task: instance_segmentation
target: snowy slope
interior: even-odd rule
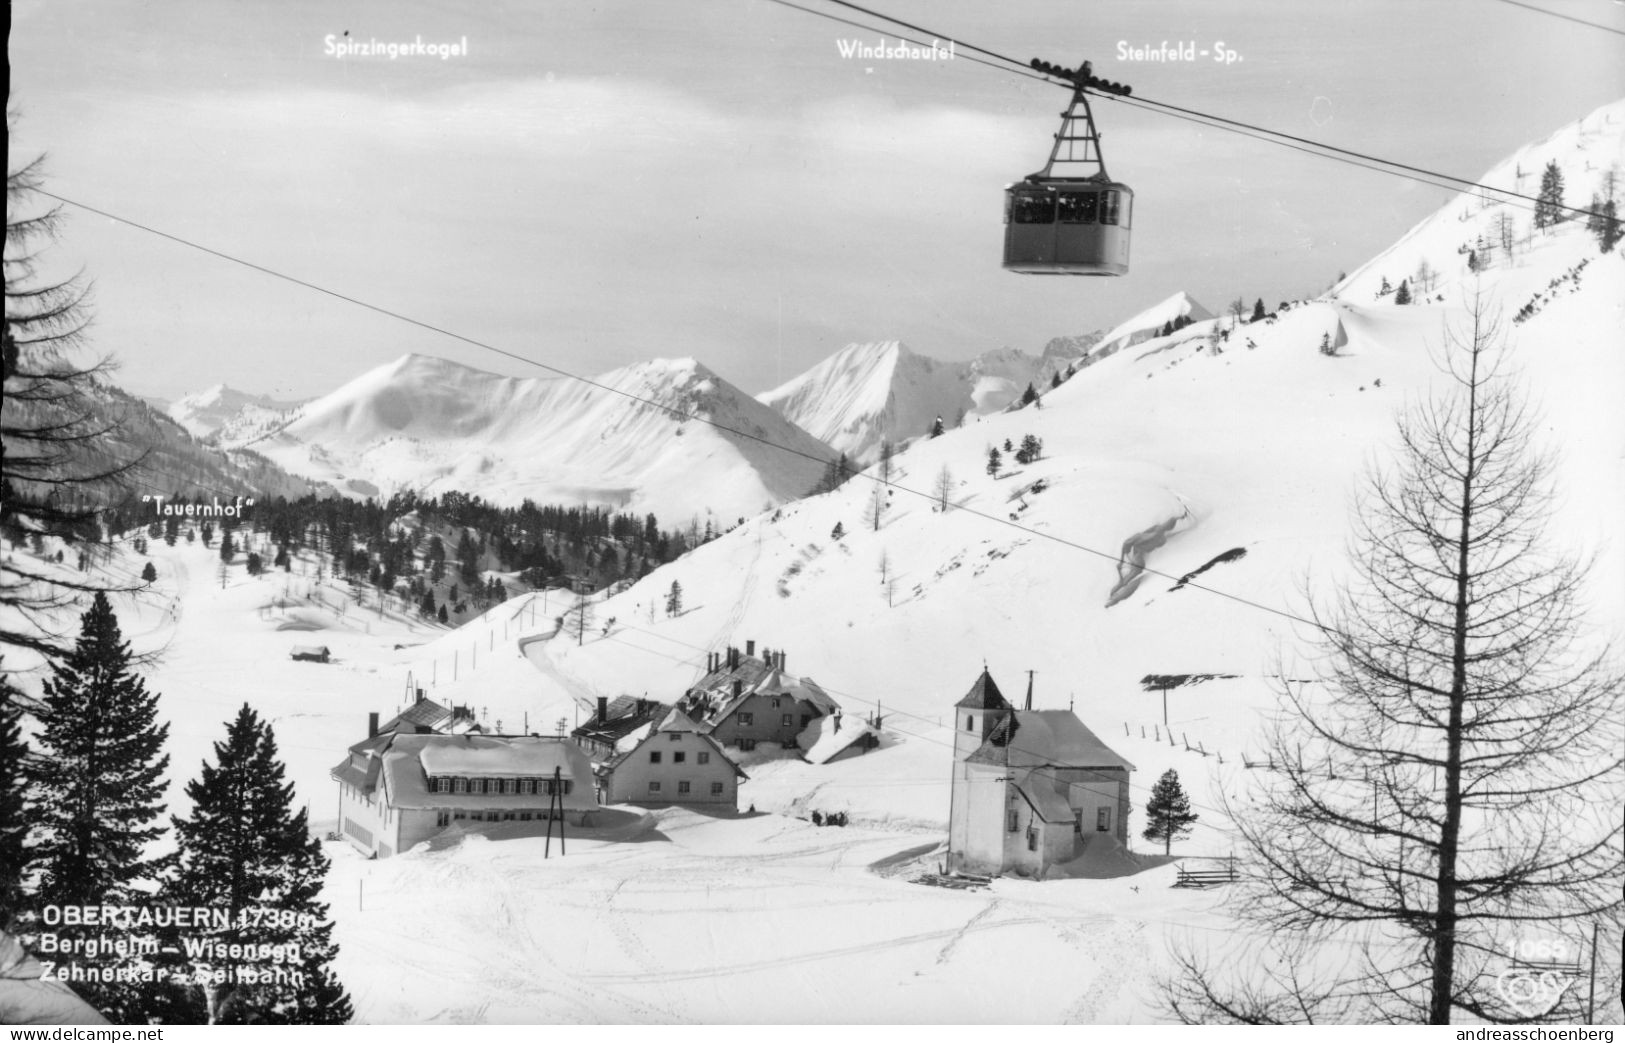
[[[906,450],[878,532],[872,527],[872,483],[863,478],[749,524],[648,577],[598,610],[623,621],[622,629],[580,647],[546,647],[553,663],[586,691],[679,691],[699,674],[706,650],[750,638],[789,655],[791,671],[812,677],[856,713],[884,706],[901,742],[866,757],[814,769],[794,763],[753,770],[741,796],[765,807],[804,808],[810,790],[828,811],[850,806],[855,820],[918,824],[945,819],[951,710],[986,660],[1009,694],[1032,668],[1040,707],[1075,705],[1085,721],[1139,766],[1143,788],[1169,765],[1198,776],[1199,803],[1212,804],[1218,763],[1183,744],[1224,755],[1227,769],[1257,747],[1256,724],[1280,678],[1303,660],[1301,582],[1326,590],[1338,583],[1359,475],[1393,447],[1395,412],[1442,380],[1434,359],[1446,325],[1463,319],[1462,295],[1445,287],[1445,299],[1424,307],[1360,301],[1353,295],[1292,306],[1275,318],[1234,329],[1215,355],[1210,336],[1229,321],[1208,320],[1119,349],[1044,396],[1042,407],[990,415]],[[1548,526],[1560,549],[1599,555],[1589,593],[1602,631],[1625,631],[1625,547],[1624,414],[1614,402],[1625,383],[1625,257],[1599,254],[1595,238],[1570,221],[1484,274],[1483,290],[1503,307],[1509,358],[1539,409],[1563,509]],[[1139,682],[1148,673],[1234,674],[1169,695],[1177,746],[1167,745],[1159,699]],[[986,474],[987,450],[1032,433],[1044,440],[1044,459]],[[1625,119],[1586,146],[1599,169],[1624,158]],[[654,610],[674,579],[684,590],[685,613],[674,619]],[[932,494],[947,467],[955,509],[939,513]],[[1345,342],[1335,358],[1317,350],[1324,335]],[[1540,306],[1522,323],[1512,317],[1530,299]],[[1137,578],[1126,557],[1162,574]],[[1455,202],[1427,229],[1455,219]],[[1206,568],[1177,590],[1174,579]]]
[[[207,389],[185,396],[165,406],[165,412],[195,437],[206,440],[218,432],[222,434],[220,441],[240,443],[285,421],[289,412],[299,406],[298,402],[280,402],[263,395],[257,396],[230,388],[224,384],[217,384]]]
[[[1212,313],[1181,291],[1122,322],[1105,333],[1089,351],[1091,359],[1098,360],[1125,348],[1154,338],[1163,326],[1177,319],[1186,318],[1193,322],[1215,318]]]
[[[1393,282],[1461,214],[1457,200],[1326,299],[1235,329],[1214,354],[1211,320],[1118,349],[1044,396],[1042,407],[990,414],[901,453],[889,506],[872,527],[873,484],[864,479],[757,517],[595,607],[603,628],[578,645],[548,637],[567,600],[527,594],[454,631],[359,604],[303,559],[292,573],[217,580],[217,558],[202,545],[152,546],[159,579],[152,591],[115,596],[120,617],[139,651],[166,650],[148,674],[171,726],[171,811],[185,813],[182,785],[244,699],[273,722],[295,787],[321,829],[332,825],[335,786],[326,771],[364,731],[367,711],[393,712],[416,686],[444,702],[471,703],[492,727],[552,730],[603,695],[675,696],[702,673],[706,651],[748,638],[786,653],[789,672],[814,679],[856,716],[882,710],[885,745],[858,758],[816,767],[759,750],[739,799],[765,815],[621,812],[551,857],[516,824],[489,824],[378,862],[329,843],[339,971],[366,1022],[1120,1022],[1157,1017],[1152,980],[1167,969],[1169,939],[1224,938],[1236,929],[1215,894],[1171,889],[1170,866],[1119,879],[997,880],[988,891],[962,892],[909,884],[888,870],[915,857],[928,866],[947,816],[953,706],[986,662],[1007,695],[1019,700],[1030,669],[1038,708],[1068,706],[1134,765],[1132,837],[1153,780],[1176,767],[1202,819],[1177,854],[1224,854],[1232,843],[1215,803],[1242,778],[1273,688],[1302,665],[1299,582],[1338,583],[1357,475],[1392,450],[1394,412],[1440,380],[1433,358],[1445,323],[1461,319],[1465,275],[1440,263],[1442,301],[1404,307],[1372,298],[1385,269]],[[1605,634],[1625,631],[1625,412],[1616,407],[1625,379],[1625,254],[1602,255],[1579,223],[1570,221],[1488,268],[1480,287],[1505,309],[1510,357],[1541,412],[1561,505],[1549,528],[1559,548],[1592,552],[1591,620]],[[420,436],[456,440],[461,419],[511,453],[526,452],[525,409],[553,408],[598,435],[598,393],[508,386],[491,414],[481,379],[410,358],[304,417],[307,437],[364,458]],[[1549,150],[1569,170],[1625,160],[1625,118],[1610,108],[1578,151]],[[987,449],[1032,433],[1045,442],[1041,460],[986,473]],[[1168,692],[1166,727],[1161,696],[1139,684],[1151,672],[1225,675]],[[287,647],[316,640],[333,648],[333,664],[292,663]],[[671,460],[691,485],[736,457]],[[714,380],[690,363],[667,363],[666,385]],[[820,830],[796,816],[847,810],[852,827]],[[931,493],[946,467],[953,508],[937,511]],[[674,580],[683,586],[683,611],[669,618],[662,609]],[[1340,328],[1344,344],[1335,358],[1317,348]],[[142,563],[129,555],[114,562],[130,581]],[[391,398],[428,374],[435,388]],[[634,413],[619,431],[656,421]]]
[[[1461,196],[1418,224],[1390,248],[1356,270],[1333,289],[1340,300],[1365,303],[1377,301],[1384,278],[1395,289],[1404,278],[1412,282],[1413,297],[1457,299],[1475,280],[1467,264],[1469,250],[1482,262],[1484,280],[1513,313],[1543,291],[1568,289],[1546,285],[1585,257],[1585,250],[1575,248],[1571,234],[1552,235],[1533,229],[1533,203],[1476,190]],[[1616,182],[1615,205],[1625,207],[1625,99],[1604,106],[1542,140],[1522,148],[1477,179],[1480,184],[1534,198],[1539,193],[1542,175],[1548,163],[1556,160],[1564,180],[1563,201],[1570,206],[1588,208],[1594,195],[1602,194],[1610,175]],[[1582,235],[1586,217],[1567,212],[1557,230]],[[1428,292],[1417,292],[1416,274],[1423,261],[1437,274]],[[1510,261],[1501,234],[1502,222],[1510,222],[1512,248]]]
[[[285,428],[252,446],[294,472],[318,476],[350,492],[366,495],[409,487],[430,494],[455,489],[506,505],[529,498],[539,502],[591,503],[637,513],[651,512],[675,524],[713,513],[723,525],[806,493],[834,454],[827,447],[692,360],[657,360],[603,374],[592,384],[566,379],[501,377],[434,357],[410,355],[371,371],[302,408]],[[767,441],[793,451],[768,448]],[[689,414],[711,422],[682,419]]]
[[[1045,387],[1053,373],[1067,363],[1061,352],[1040,359],[1009,348],[986,352],[967,362],[949,363],[918,354],[897,341],[850,344],[779,387],[756,396],[761,401],[834,448],[865,465],[877,460],[882,440],[899,444],[927,433],[938,416],[951,427],[960,415],[977,416],[1003,409],[1019,397],[1029,382]]]

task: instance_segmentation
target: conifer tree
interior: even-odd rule
[[[29,862],[40,873],[31,906],[127,904],[143,897],[139,885],[154,882],[168,859],[148,856],[146,848],[164,834],[161,821],[168,757],[162,753],[169,726],[157,721],[157,694],[148,692],[142,678],[130,671],[131,652],[105,594],[97,592],[90,609],[81,616],[81,632],[72,651],[52,666],[38,709],[38,755],[26,763],[31,805],[28,816],[35,829]],[[82,994],[111,1020],[122,1023],[142,1018],[142,999],[137,985],[84,982]],[[59,934],[88,941],[93,935],[117,941],[118,927],[62,928]],[[121,956],[100,962],[102,967],[116,966]]]
[[[477,589],[480,576],[477,549],[468,531],[464,529],[460,538],[457,551],[459,566],[458,576],[464,586],[473,591]]]
[[[1610,199],[1603,203],[1601,211],[1603,216],[1598,233],[1600,249],[1604,253],[1611,252],[1622,237],[1621,223],[1617,215],[1615,202]]]
[[[29,748],[21,735],[22,708],[20,692],[11,684],[7,675],[0,671],[0,932],[9,932],[20,909],[28,821],[24,808],[24,764]]]
[[[352,1016],[351,1002],[329,966],[337,952],[327,906],[318,897],[329,863],[318,840],[310,835],[305,808],[296,807],[271,728],[246,703],[228,726],[226,740],[214,745],[215,764],[202,763],[201,773],[185,789],[194,806],[188,818],[172,818],[178,842],[177,873],[167,892],[176,904],[230,910],[227,927],[194,931],[195,937],[224,945],[298,945],[299,962],[290,965],[240,960],[210,952],[182,954],[191,971],[228,972],[225,984],[192,987],[187,998],[191,1018],[212,1023],[343,1024]],[[292,980],[250,980],[280,965]]]
[[[1255,305],[1249,322],[1257,322],[1266,318],[1266,313],[1261,297],[1255,301]]]
[[[1060,371],[1056,371],[1052,376],[1051,387],[1052,389],[1060,387],[1063,381]]]
[[[156,581],[157,575],[154,564],[149,560],[144,566],[141,574],[143,581],[149,584]]]
[[[844,528],[842,523],[837,521],[831,532],[831,537],[832,541],[838,541],[844,537]]]
[[[853,470],[849,459],[843,451],[836,459],[831,460],[813,491],[814,495],[830,492],[842,486],[852,476]],[[709,529],[710,523],[708,520],[707,542],[714,536]]]
[[[1164,842],[1165,855],[1171,853],[1171,840],[1188,836],[1199,816],[1191,811],[1189,799],[1180,782],[1176,770],[1169,769],[1157,780],[1145,809],[1147,824],[1141,835],[1147,840]]]
[[[1601,195],[1593,193],[1588,211],[1586,223],[1586,231],[1596,234],[1601,231],[1604,216],[1602,212],[1603,206],[1603,199]]]
[[[666,605],[667,616],[674,616],[682,612],[682,589],[680,583],[674,579],[669,589]]]
[[[436,611],[436,607],[432,590],[426,590],[420,603],[419,608],[420,615],[425,618],[434,618]]]
[[[1407,305],[1411,303],[1411,296],[1408,280],[1403,280],[1394,295],[1394,304],[1399,305]]]
[[[929,437],[934,438],[941,436],[944,432],[944,426],[943,417],[937,416],[930,429]]]
[[[1038,400],[1038,394],[1033,384],[1029,383],[1023,393],[1020,401],[1022,406],[1032,404]]]
[[[1559,223],[1563,218],[1563,195],[1564,187],[1562,173],[1555,160],[1548,162],[1543,172],[1533,219],[1535,228],[1543,229]]]
[[[1002,464],[1002,458],[998,448],[994,447],[989,450],[987,465],[987,473],[991,476],[996,476],[1001,468]]]

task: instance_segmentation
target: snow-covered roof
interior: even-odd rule
[[[673,707],[661,722],[656,726],[655,730],[663,732],[699,732],[701,729],[695,721],[681,710]]]
[[[559,739],[530,736],[503,738],[470,735],[439,737],[442,741],[419,742],[419,759],[427,774],[493,777],[530,777],[551,776],[555,768],[569,769],[569,751],[580,752],[576,745]],[[395,743],[394,749],[400,751],[413,745],[402,741]]]
[[[589,810],[596,807],[591,762],[575,742],[558,737],[419,734],[389,733],[385,746],[378,747],[371,741],[351,748],[354,754],[365,744],[368,761],[364,772],[349,759],[332,770],[332,776],[370,794],[381,784],[388,804],[397,808],[546,808],[551,800],[546,793],[516,794],[431,793],[426,782],[430,775],[481,778],[552,778],[556,769],[575,785],[562,799],[567,810]]]
[[[426,697],[420,697],[409,707],[380,727],[380,732],[392,732],[400,730],[415,731],[422,729],[437,729],[452,717],[452,710]]]
[[[596,717],[572,730],[572,737],[600,742],[619,747],[628,739],[641,738],[651,723],[656,720],[668,709],[668,705],[653,700],[622,696],[608,702],[605,719]]]
[[[831,714],[815,718],[797,737],[796,742],[808,763],[824,764],[869,734],[878,737],[878,732],[865,722],[847,719],[843,716]]]
[[[651,728],[639,742],[621,750],[616,756],[604,765],[603,774],[610,774],[620,765],[635,755],[640,747],[660,734],[676,732],[691,734],[732,768],[738,778],[749,778],[746,774],[715,739],[690,717],[679,709],[673,708],[660,725]]]
[[[968,758],[969,762],[1006,764],[1024,767],[1042,766],[1134,770],[1134,766],[1102,741],[1069,710],[1011,710],[996,724],[981,747]]]
[[[37,959],[30,955],[12,935],[0,931],[0,1018],[6,1025],[108,1025],[107,1019],[74,992],[67,984],[54,980],[42,980],[45,970]]]
[[[1025,785],[1019,784],[1015,787],[1017,791],[1027,802],[1038,816],[1046,822],[1075,822],[1075,812],[1058,792],[1040,783],[1036,784],[1029,780]]]

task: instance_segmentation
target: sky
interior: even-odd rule
[[[1390,244],[1449,198],[1449,192],[1109,101],[1095,104],[1109,173],[1136,191],[1131,273],[1118,279],[1034,277],[1001,270],[1003,185],[1043,166],[1066,91],[968,61],[844,58],[842,41],[898,43],[895,34],[843,25],[767,0],[503,2],[23,2],[12,4],[12,163],[45,152],[47,188],[73,201],[568,372],[589,376],[654,357],[693,356],[751,394],[779,385],[851,341],[901,340],[920,353],[957,360],[1006,345],[1037,353],[1050,338],[1105,328],[1182,289],[1215,312],[1237,297],[1275,301],[1312,296]],[[864,5],[1005,55],[1093,67],[1148,97],[1467,178],[1625,92],[1625,6],[1613,0],[1530,0],[1553,15],[1501,0],[1361,0],[1332,6],[1279,0],[878,1]],[[268,276],[72,205],[48,271],[83,271],[94,283],[94,346],[119,362],[118,382],[134,392],[168,399],[218,383],[283,399],[310,398],[410,351],[442,356],[495,372],[532,377],[534,366]],[[418,41],[467,49],[456,55],[339,56],[342,41]],[[1238,58],[1157,64],[1119,56],[1168,41]],[[797,0],[822,12],[878,24],[824,0]]]

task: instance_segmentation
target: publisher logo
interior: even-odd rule
[[[1576,979],[1556,971],[1514,966],[1502,971],[1496,980],[1496,988],[1502,998],[1512,1009],[1529,1018],[1540,1017],[1552,1011]]]

